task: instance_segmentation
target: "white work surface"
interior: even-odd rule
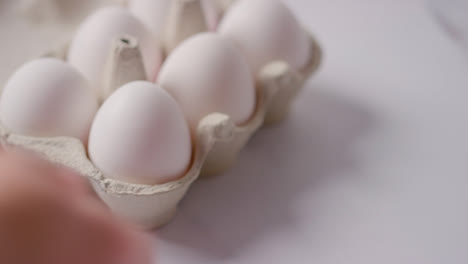
[[[216,178],[197,182],[182,203],[174,221],[156,233],[159,264],[355,264],[467,264],[468,258],[468,58],[446,34],[433,18],[424,1],[408,0],[304,0],[286,1],[305,25],[318,37],[325,50],[325,61],[319,73],[309,81],[294,105],[290,118],[280,125],[260,131],[251,141],[232,170]],[[29,26],[35,33],[28,36],[21,36],[28,26],[18,24],[19,31],[7,23],[4,14],[0,19],[0,32],[3,36],[0,53],[1,81],[5,79],[14,66],[59,38],[57,26],[47,30]]]

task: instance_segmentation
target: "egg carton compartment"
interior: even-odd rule
[[[219,113],[212,113],[201,120],[193,137],[193,150],[191,164],[185,175],[177,180],[163,184],[151,185],[145,185],[128,183],[106,177],[88,158],[85,146],[79,139],[65,137],[43,138],[19,135],[11,132],[0,123],[0,140],[6,149],[15,148],[23,148],[37,153],[53,163],[70,168],[89,179],[91,184],[98,195],[110,208],[116,214],[148,229],[159,227],[169,222],[175,214],[177,206],[195,180],[200,177],[207,177],[216,175],[230,168],[238,157],[239,153],[254,133],[264,125],[271,125],[284,119],[287,115],[292,101],[307,79],[315,73],[319,66],[322,57],[322,53],[319,45],[313,36],[309,33],[311,55],[308,64],[299,71],[292,69],[287,63],[280,61],[272,62],[264,66],[257,78],[257,99],[256,110],[248,122],[240,126],[236,125],[227,115]],[[136,80],[146,79],[142,58],[138,45],[138,40],[130,36],[122,36],[115,39],[108,60],[105,79],[105,97],[123,84]],[[47,56],[65,59],[68,45],[66,44],[45,54]],[[181,9],[177,14],[185,14],[179,5]]]

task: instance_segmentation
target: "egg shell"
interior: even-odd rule
[[[166,23],[168,10],[171,2],[171,0],[130,0],[128,3],[129,10],[147,26],[158,40],[161,41],[163,40],[165,27]]]
[[[184,112],[193,132],[200,120],[207,115],[216,112],[227,114],[237,125],[242,124],[249,120],[255,108],[256,94],[254,82],[245,59],[230,41],[214,33],[201,33],[188,39],[178,46],[169,56],[163,65],[158,80],[159,84],[172,95],[180,105]]]
[[[261,68],[274,61],[281,60],[286,62],[294,69],[299,70],[304,67],[309,60],[310,56],[310,42],[306,33],[296,19],[294,15],[288,7],[278,0],[237,0],[231,7],[221,22],[218,30],[222,35],[231,39],[235,42],[245,55],[248,60],[253,72],[257,75]]]
[[[157,41],[143,23],[129,12],[126,8],[118,6],[112,6],[99,9],[82,23],[70,45],[68,56],[68,61],[80,71],[89,79],[96,90],[96,95],[101,96],[103,87],[107,62],[111,52],[112,43],[118,38],[124,36],[129,35],[138,39],[148,80],[154,80],[159,69],[162,59],[162,55]]]
[[[188,126],[178,105],[170,95],[158,86],[149,82],[141,81],[135,81],[122,86],[109,97],[100,108],[91,127],[89,142],[89,155],[94,164],[108,177],[131,183],[146,184],[150,185],[163,183],[174,180],[183,175],[189,165],[191,157],[191,141]]]
[[[19,68],[7,82],[0,100],[0,118],[3,124],[11,130],[19,134],[48,137],[61,136],[67,136],[79,138],[83,141],[87,140],[89,128],[98,106],[97,101],[89,84],[81,74],[68,64],[56,59],[45,58],[32,61]]]

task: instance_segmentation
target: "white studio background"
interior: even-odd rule
[[[285,0],[307,28],[317,36],[325,50],[325,61],[318,75],[309,81],[297,100],[289,119],[281,125],[262,130],[252,139],[234,168],[229,172],[216,178],[197,182],[184,200],[174,222],[155,233],[158,241],[155,247],[161,264],[306,264],[310,263],[331,264],[463,264],[468,263],[468,128],[468,59],[463,50],[446,32],[436,19],[424,0]],[[38,26],[25,22],[8,9],[8,0],[0,0],[0,32],[3,36],[0,52],[0,79],[2,83],[17,66],[64,37],[65,25]]]

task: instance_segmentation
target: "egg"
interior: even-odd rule
[[[96,95],[101,96],[103,88],[107,62],[109,57],[113,41],[122,36],[129,35],[138,39],[148,80],[154,80],[159,69],[162,59],[161,52],[157,41],[143,23],[135,17],[125,8],[117,6],[113,6],[100,9],[86,19],[77,31],[70,45],[68,56],[69,63],[78,69],[91,83],[96,90]]]
[[[113,93],[103,104],[96,115],[91,128],[88,148],[90,159],[107,177],[130,183],[153,185],[175,180],[185,173],[191,160],[191,141],[189,129],[182,112],[174,99],[165,91],[155,84],[144,81],[136,81],[124,85]]]
[[[289,64],[292,68],[297,70],[303,68],[310,58],[310,48],[308,36],[296,19],[294,15],[283,3],[278,0],[237,0],[231,7],[221,22],[218,31],[224,36],[234,41],[246,56],[254,74],[257,74],[266,65],[276,60],[282,60]]]
[[[219,112],[228,115],[236,124],[240,125],[248,121],[254,111],[256,100],[256,93],[253,78],[249,70],[248,63],[232,42],[214,33],[202,33],[191,37],[179,45],[169,56],[163,65],[157,82],[172,95],[182,108],[193,132],[202,118],[214,112]]]
[[[89,129],[95,113],[98,107],[97,101],[89,84],[81,74],[68,64],[56,59],[46,58],[35,60],[25,64],[14,73],[5,86],[0,101],[0,119],[4,126],[16,133],[32,136],[45,137],[66,136],[79,138],[83,141],[87,140]]]
[[[164,34],[164,27],[166,23],[167,18],[167,14],[170,6],[171,0],[130,0],[128,3],[128,7],[130,11],[144,23],[152,32],[156,38],[162,41]]]

